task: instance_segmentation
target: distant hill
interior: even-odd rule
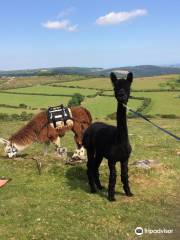
[[[38,76],[47,75],[45,76],[49,75],[66,74],[72,74],[89,75],[93,75],[97,73],[102,70],[104,69],[102,68],[94,68],[76,67],[57,67],[55,68],[51,68],[33,69],[22,70],[6,71],[0,71],[0,76],[35,76],[40,75]]]
[[[108,76],[110,72],[114,71],[115,72],[120,75],[124,74],[128,71],[132,71],[133,72],[135,77],[143,77],[159,75],[174,74],[180,74],[180,65],[176,64],[178,65],[168,66],[160,66],[148,65],[130,66],[115,68],[106,69],[100,68],[93,68],[73,67],[61,67],[51,68],[33,69],[27,70],[7,71],[0,71],[0,76],[33,76],[37,75],[41,76],[43,75],[47,76],[47,75],[68,74],[78,74],[82,75],[101,76]]]
[[[142,77],[155,76],[159,75],[174,74],[180,74],[180,68],[170,67],[166,67],[150,65],[141,65],[137,66],[132,66],[116,68],[113,68],[105,70],[104,71],[105,74],[109,74],[112,71],[121,73],[119,72],[123,71],[129,71],[133,72],[135,77]],[[101,72],[103,72],[102,70]]]
[[[169,67],[171,67],[180,68],[180,64],[178,62],[177,64],[169,65]]]

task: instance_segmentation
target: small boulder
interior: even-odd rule
[[[149,169],[153,166],[159,164],[159,162],[155,160],[149,159],[145,160],[140,160],[136,161],[131,164],[132,165],[136,167],[145,169]]]

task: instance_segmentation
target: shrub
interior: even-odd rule
[[[33,114],[31,113],[28,114],[27,112],[23,111],[20,115],[20,120],[25,121],[30,120],[32,118]]]
[[[149,105],[151,102],[151,98],[137,97],[131,97],[134,99],[143,100],[142,104],[136,111],[140,113],[144,111]],[[117,119],[116,118],[116,112],[113,113],[108,115],[107,114],[107,118],[113,120]],[[131,112],[128,113],[128,118],[136,118],[137,116]],[[153,116],[148,115],[151,117]],[[146,114],[145,116],[147,116]]]
[[[10,120],[9,117],[9,115],[5,113],[0,113],[0,119],[4,121],[5,121],[8,120],[6,121]]]
[[[175,82],[179,84],[180,84],[180,75],[178,79],[177,78]]]
[[[12,121],[15,120],[20,120],[20,115],[16,114],[12,114],[10,117]]]
[[[77,106],[79,106],[84,99],[85,97],[82,95],[78,93],[75,93],[69,101],[68,103],[68,107]]]
[[[26,104],[22,103],[20,103],[19,106],[19,108],[25,108],[25,110],[28,106]]]
[[[144,98],[142,105],[137,109],[137,112],[142,112],[149,106],[151,102],[151,98]]]
[[[27,121],[32,119],[33,115],[32,113],[22,112],[20,115],[16,114],[10,114],[12,115],[4,113],[0,113],[0,120],[3,121],[15,121],[19,120],[23,121]]]

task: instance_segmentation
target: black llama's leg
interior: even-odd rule
[[[90,189],[91,193],[95,193],[96,191],[95,183],[94,178],[94,151],[90,150],[87,149],[87,155],[88,159],[87,166],[87,174],[90,187]]]
[[[115,196],[115,192],[116,176],[116,169],[114,160],[112,163],[109,159],[108,161],[108,164],[110,172],[109,180],[108,193],[108,197],[109,201],[114,201],[116,200],[114,194]]]
[[[95,158],[94,173],[94,177],[95,183],[98,189],[101,190],[104,188],[101,184],[99,177],[99,168],[103,158],[104,157],[99,154],[97,152]]]
[[[125,192],[126,195],[130,197],[133,196],[133,195],[130,190],[128,178],[128,160],[124,160],[126,161],[122,161],[121,164],[121,180],[123,184],[123,188]]]

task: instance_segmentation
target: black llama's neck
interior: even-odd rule
[[[127,124],[126,109],[122,104],[118,103],[117,112],[117,131],[118,143],[127,142],[128,140],[128,131]]]

